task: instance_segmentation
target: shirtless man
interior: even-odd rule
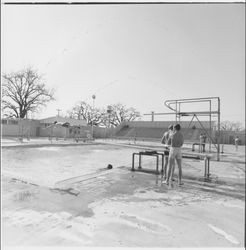
[[[165,145],[164,156],[164,165],[163,178],[166,179],[167,170],[169,154],[168,148],[169,150],[170,142],[168,145],[168,141],[170,136],[173,132],[173,125],[171,125],[168,127],[168,131],[166,131],[163,135],[162,140],[161,138],[161,143]],[[174,165],[172,169],[172,176],[175,168],[175,162]]]
[[[170,136],[168,140],[168,145],[170,142],[171,147],[170,148],[169,156],[168,173],[165,183],[168,184],[170,179],[172,183],[173,173],[173,171],[172,171],[174,164],[176,158],[179,170],[178,179],[178,184],[179,186],[183,184],[181,181],[182,179],[182,158],[181,147],[182,147],[184,142],[184,138],[181,132],[180,133],[181,126],[178,124],[177,123],[174,127],[174,131]]]

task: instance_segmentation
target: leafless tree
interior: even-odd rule
[[[110,114],[109,115],[109,120],[111,125],[115,127],[125,121],[133,121],[140,117],[140,113],[134,108],[130,107],[131,108],[128,108],[124,105],[120,103],[116,103],[118,104],[111,105],[112,110]]]
[[[36,112],[41,106],[45,106],[49,101],[54,100],[54,91],[46,88],[42,78],[37,72],[31,68],[26,69],[18,72],[14,72],[9,74],[3,74],[2,95],[2,111],[6,116],[10,117],[21,118],[25,118],[29,112]]]
[[[226,131],[233,131],[238,132],[244,130],[244,128],[242,124],[243,123],[238,122],[224,121],[222,121],[220,126],[221,128],[221,130]]]
[[[98,108],[94,108],[86,102],[82,101],[74,107],[73,106],[72,110],[68,111],[68,116],[71,118],[80,119],[84,119],[86,120],[88,125],[92,125],[92,123],[96,126],[105,126],[107,127],[112,126],[114,127],[120,124],[121,122],[126,121],[132,121],[139,117],[140,117],[139,112],[138,112],[133,108],[126,108],[123,104],[117,103],[119,104],[110,105],[111,109],[109,112],[109,110],[104,108],[100,109]]]
[[[90,105],[87,103],[83,101],[81,101],[76,105],[69,111],[67,112],[69,117],[71,118],[78,119],[82,119],[86,120],[88,125],[92,125],[92,123],[93,121],[93,125],[97,126],[101,124],[102,122],[102,117],[103,117],[102,113],[99,108],[94,108]]]

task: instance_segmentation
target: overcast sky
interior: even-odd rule
[[[134,107],[143,114],[151,111],[162,112],[168,112],[163,103],[168,99],[191,98],[217,96],[221,98],[221,120],[239,121],[245,123],[245,17],[244,4],[168,4],[136,5],[101,5],[2,5],[2,72],[6,73],[32,66],[45,76],[47,86],[56,88],[56,101],[49,104],[34,118],[41,118],[56,115],[58,107],[65,114],[77,101],[84,100],[92,105],[92,94],[96,95],[95,106],[100,108],[112,104],[120,102],[129,107]],[[196,106],[192,110],[198,110]]]

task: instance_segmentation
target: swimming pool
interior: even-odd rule
[[[26,148],[22,147],[10,148],[3,148],[2,153],[2,174],[11,177],[22,179],[39,185],[48,186],[53,186],[56,182],[77,176],[96,172],[96,171],[107,167],[108,164],[112,164],[114,169],[122,165],[126,166],[130,166],[131,162],[131,154],[137,149],[127,148],[123,148],[118,146],[104,145],[81,145],[77,146],[62,147],[60,146],[44,147],[32,147]]]

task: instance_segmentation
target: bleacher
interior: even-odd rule
[[[163,136],[163,134],[165,131],[165,129],[161,128],[156,128],[136,127],[137,128],[133,128],[128,134],[128,137],[144,138],[148,138],[159,139]]]
[[[186,141],[195,142],[199,142],[200,138],[199,138],[201,133],[203,132],[203,131],[199,129],[194,129],[196,130],[189,128],[191,129],[189,129],[183,128],[185,129],[181,129],[183,130],[181,131],[184,136],[184,140]]]
[[[120,139],[126,139],[133,138],[140,139],[159,140],[161,139],[164,133],[164,132],[168,130],[168,128],[148,127],[136,127],[124,126],[113,136]],[[199,138],[201,131],[200,129],[195,129],[195,130],[190,128],[188,129],[184,128],[183,130],[182,128],[182,133],[184,136],[185,141],[195,142],[199,142]]]
[[[115,136],[120,137],[127,137],[127,134],[134,128],[130,128],[129,126],[123,126],[116,134]]]

